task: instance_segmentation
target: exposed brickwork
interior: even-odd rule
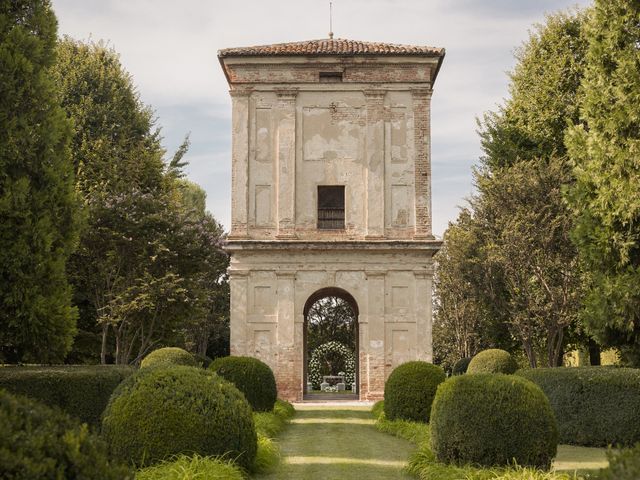
[[[391,82],[398,83],[404,82],[411,83],[427,83],[431,81],[433,72],[429,65],[421,64],[397,65],[391,63],[373,66],[344,63],[339,69],[322,64],[312,63],[285,67],[279,65],[227,65],[227,72],[230,82],[237,85],[242,84],[270,83],[281,84],[297,84],[320,83],[319,72],[336,71],[343,73],[342,83],[387,83]]]
[[[431,172],[430,159],[430,107],[431,93],[430,89],[421,89],[412,89],[413,102],[415,145],[415,193],[416,197],[415,210],[416,222],[414,238],[428,238],[432,235],[431,228],[430,195]]]

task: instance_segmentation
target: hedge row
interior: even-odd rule
[[[534,382],[541,388],[549,399],[559,426],[560,442],[588,446],[605,446],[609,444],[631,446],[640,440],[640,369],[605,367],[565,367],[561,368],[542,368],[518,371],[517,374]]]
[[[18,480],[47,479],[72,479],[133,480],[133,473],[125,464],[112,460],[103,441],[77,420],[56,408],[50,408],[32,399],[12,394],[0,389],[0,478]]]
[[[50,406],[56,406],[82,421],[94,426],[99,424],[101,415],[105,408],[112,393],[119,384],[134,371],[132,367],[107,365],[99,366],[14,366],[0,367],[0,387],[10,392],[27,396],[40,401]]]

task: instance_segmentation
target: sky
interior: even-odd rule
[[[216,56],[217,51],[223,48],[327,38],[329,29],[329,0],[52,0],[59,23],[59,34],[82,40],[106,40],[119,53],[123,66],[132,76],[143,101],[155,109],[168,157],[174,153],[186,134],[190,133],[191,147],[187,157],[187,177],[202,186],[207,194],[207,207],[226,228],[230,227],[231,181],[231,104],[226,81]],[[432,101],[432,140],[433,232],[440,237],[473,191],[472,168],[481,155],[476,119],[488,111],[495,111],[508,95],[509,72],[515,66],[514,52],[527,38],[534,25],[544,21],[545,14],[590,4],[585,0],[333,0],[333,30],[336,38],[445,47],[446,56],[435,85]]]

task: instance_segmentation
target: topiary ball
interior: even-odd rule
[[[485,466],[506,465],[515,462],[519,465],[548,469],[557,452],[558,430],[550,403],[540,388],[531,382],[520,377],[500,374],[476,374],[451,377],[439,387],[432,405],[430,429],[431,447],[438,460],[445,463],[466,464],[476,464]]]
[[[153,351],[144,358],[141,363],[140,368],[146,368],[160,366],[169,366],[180,365],[196,367],[201,366],[201,364],[195,357],[195,356],[183,349],[176,347],[165,347]]]
[[[277,398],[277,388],[275,378],[273,372],[269,366],[258,359],[252,357],[232,356],[218,358],[212,362],[209,368],[227,380],[233,383],[245,396],[254,411],[272,411]]]
[[[241,393],[231,384],[209,371],[185,366],[143,369],[123,382],[115,391],[103,415],[102,432],[112,451],[118,458],[140,466],[149,465],[178,454],[198,454],[204,456],[227,455],[243,468],[248,468],[254,460],[257,447],[257,438],[251,408]]]
[[[384,414],[390,420],[400,419],[427,423],[429,421],[432,402],[439,384],[445,380],[446,376],[442,368],[423,361],[411,361],[394,368],[385,385],[384,398]]]
[[[467,373],[471,374],[482,373],[491,373],[514,374],[518,367],[517,364],[509,352],[499,349],[489,349],[480,352],[471,359],[467,368]]]
[[[0,478],[18,480],[74,478],[114,480],[133,479],[134,475],[127,465],[115,461],[110,458],[105,443],[89,431],[86,424],[82,424],[56,408],[51,408],[25,397],[10,394],[0,389]]]
[[[454,364],[452,371],[452,375],[459,375],[463,374],[467,372],[468,366],[471,361],[472,357],[464,357],[460,359]]]

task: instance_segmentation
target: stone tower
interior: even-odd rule
[[[231,354],[259,357],[275,371],[280,397],[300,401],[306,388],[304,349],[307,310],[311,301],[329,293],[349,300],[357,315],[358,392],[361,399],[381,399],[386,378],[396,365],[413,359],[432,361],[432,297],[433,256],[442,245],[431,233],[430,103],[433,85],[444,57],[444,48],[362,42],[342,39],[325,39],[310,41],[221,50],[217,54],[231,89],[232,105],[232,222],[226,249],[231,255]]]

